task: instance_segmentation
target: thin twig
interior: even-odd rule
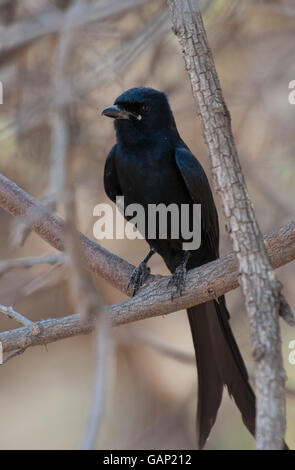
[[[63,265],[58,265],[54,266],[50,269],[40,274],[27,282],[20,288],[19,297],[26,296],[30,295],[46,286],[47,289],[58,285],[67,278],[68,270],[66,264],[61,264]]]
[[[75,3],[64,15],[64,23],[61,28],[57,43],[57,47],[56,60],[54,70],[52,100],[53,102],[52,111],[50,115],[51,137],[51,152],[49,178],[47,189],[42,197],[42,201],[48,209],[55,210],[62,193],[64,184],[66,157],[68,138],[68,125],[65,114],[66,112],[62,102],[63,91],[68,89],[69,85],[65,73],[71,41],[71,26],[77,10],[77,6]],[[32,225],[36,222],[34,213],[30,213],[25,217],[21,217],[15,220],[11,230],[10,240],[13,246],[23,245],[31,230]]]
[[[58,253],[48,253],[50,254],[43,255],[39,257],[29,257],[13,259],[8,259],[4,261],[0,261],[0,275],[1,275],[13,269],[20,268],[30,268],[34,266],[42,265],[49,264],[47,265],[62,264],[65,260],[65,255]]]
[[[26,44],[32,41],[43,37],[50,34],[58,33],[63,27],[66,17],[66,13],[57,10],[49,12],[42,13],[39,17],[20,22],[4,28],[0,32],[0,53],[1,55]],[[77,28],[95,21],[105,21],[110,18],[124,13],[133,8],[141,6],[149,2],[151,0],[120,0],[120,3],[116,0],[105,0],[94,4],[85,4],[82,8],[77,11],[77,15],[73,18],[72,28]]]
[[[63,90],[62,99],[62,105],[69,105],[89,93],[103,83],[110,80],[110,77],[117,76],[133,61],[147,50],[153,47],[161,41],[169,32],[169,27],[168,16],[166,10],[156,14],[145,24],[143,28],[136,32],[119,46],[114,47],[96,61],[87,67],[85,66],[71,77],[70,82],[72,86]],[[48,117],[49,110],[54,111],[54,104],[52,94],[52,90],[44,91],[41,96],[36,97],[31,101],[22,105],[15,111],[16,121],[11,121],[8,126],[4,131],[6,136],[8,127],[12,128],[17,127],[19,135],[23,135],[30,131],[35,127],[46,121]],[[25,115],[25,119],[21,118]]]
[[[14,320],[18,323],[25,326],[30,326],[34,324],[35,323],[25,317],[21,314],[15,311],[12,306],[10,306],[0,305],[0,312],[2,313],[10,319]]]
[[[94,286],[89,272],[84,269],[79,236],[76,230],[76,205],[75,188],[73,180],[73,167],[69,149],[69,132],[65,106],[62,101],[62,94],[68,87],[66,68],[71,40],[71,30],[72,20],[83,7],[82,1],[76,0],[67,12],[65,24],[59,35],[57,61],[56,87],[57,92],[52,124],[53,142],[53,155],[54,167],[61,167],[62,177],[59,181],[58,192],[58,200],[61,193],[65,209],[66,219],[65,227],[67,260],[69,267],[69,284],[73,310],[80,313],[82,323],[95,323],[95,349],[94,386],[92,403],[90,408],[88,421],[83,442],[82,449],[90,449],[94,447],[104,411],[105,393],[106,384],[109,334],[109,321],[103,311],[101,298]],[[53,174],[52,183],[56,192],[56,175]]]
[[[89,413],[81,446],[81,450],[90,450],[95,448],[95,444],[98,437],[105,411],[106,393],[106,387],[108,372],[108,365],[110,353],[110,324],[109,319],[104,312],[101,311],[95,325],[95,335],[94,348],[95,352],[94,359],[94,375],[92,395]]]
[[[144,331],[136,331],[136,333],[129,332],[125,331],[118,335],[119,343],[131,345],[138,345],[149,348],[155,351],[160,354],[182,363],[191,364],[195,364],[195,357],[193,353],[188,352],[178,349],[173,346],[171,346],[170,342],[164,342],[162,338],[159,338],[152,334],[148,333],[145,329]]]
[[[25,351],[25,349],[19,349],[17,350],[16,350],[8,354],[2,361],[2,363],[0,360],[0,364],[2,365],[9,361],[11,359],[24,353]]]

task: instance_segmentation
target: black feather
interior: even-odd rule
[[[106,163],[105,174],[105,190],[113,201],[116,195],[124,195],[125,204],[138,203],[147,209],[149,204],[188,204],[199,203],[202,207],[201,247],[191,252],[187,265],[188,270],[216,259],[219,255],[219,230],[217,213],[209,183],[203,168],[180,137],[166,96],[159,91],[142,88],[135,88],[125,92],[117,98],[115,104],[130,112],[135,119],[115,120],[117,143],[111,151]],[[244,422],[251,433],[255,434],[255,396],[249,383],[247,371],[229,324],[229,315],[226,308],[224,298],[187,309],[195,349],[198,372],[198,404],[197,429],[200,449],[204,446],[215,421],[222,397],[224,384],[240,410]],[[184,254],[182,247],[183,239],[150,239],[146,236],[148,242],[162,257],[172,274],[180,264]],[[142,109],[148,109],[147,113],[141,114]]]

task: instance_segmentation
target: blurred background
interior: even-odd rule
[[[107,200],[103,188],[103,169],[107,154],[114,143],[115,136],[111,121],[100,116],[101,110],[114,102],[115,98],[126,89],[136,86],[148,86],[167,92],[181,136],[201,162],[210,178],[209,162],[179,45],[172,32],[165,1],[129,0],[65,1],[43,0],[0,0],[0,79],[3,85],[3,103],[0,107],[0,172],[61,215],[63,210],[60,200],[64,166],[57,154],[56,107],[62,107],[69,138],[68,143],[77,201],[78,229],[93,239],[93,206]],[[231,113],[234,133],[249,191],[263,233],[271,232],[294,218],[295,175],[295,106],[289,103],[289,82],[295,79],[295,0],[259,1],[213,0],[202,2],[204,21],[226,101]],[[166,316],[113,328],[105,414],[96,448],[113,449],[192,449],[196,447],[195,426],[197,379],[191,338],[185,311]],[[91,396],[93,365],[92,337],[86,336],[64,340],[41,347],[32,348],[1,366],[0,411],[2,430],[0,437],[0,449],[76,449],[79,445],[85,424]],[[9,270],[0,276],[0,304],[10,305],[33,321],[74,313],[68,298],[67,271],[62,265],[42,265]],[[242,422],[239,412],[229,398],[225,389],[222,406],[206,449],[253,449],[255,444]],[[53,249],[34,234],[23,234],[11,216],[0,209],[0,260],[53,253]],[[239,288],[226,296],[232,319],[231,323],[251,375],[253,370],[249,340],[249,329],[241,292]],[[282,348],[287,375],[287,444],[295,448],[295,366],[288,363],[289,342],[295,338],[295,332],[282,323]],[[133,264],[138,264],[148,251],[143,240],[102,240],[101,245]],[[276,271],[284,286],[284,294],[294,309],[295,303],[295,271],[294,262]],[[95,278],[95,282],[106,304],[117,303],[127,298],[101,279]],[[231,251],[231,243],[225,231],[219,201],[215,198],[219,209],[221,232],[221,255]],[[155,255],[150,264],[153,273],[168,274],[161,259]],[[0,330],[4,331],[19,326],[0,313]]]

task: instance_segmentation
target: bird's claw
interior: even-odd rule
[[[167,287],[168,287],[172,286],[171,299],[172,301],[177,293],[180,297],[181,296],[185,285],[186,273],[186,267],[182,265],[179,265],[169,279]]]
[[[128,290],[130,286],[133,286],[132,295],[133,296],[136,294],[139,289],[144,283],[150,273],[150,269],[145,262],[141,262],[133,271],[130,277],[127,288]]]

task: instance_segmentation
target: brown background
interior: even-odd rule
[[[232,115],[233,129],[248,187],[262,231],[270,232],[294,217],[294,196],[295,106],[288,102],[288,83],[295,78],[294,54],[295,8],[292,1],[212,1],[204,16],[207,31],[226,100]],[[178,44],[170,32],[160,40],[148,34],[144,47],[127,66],[123,53],[125,44],[165,7],[164,1],[153,3],[102,23],[95,22],[74,31],[67,72],[69,83],[82,83],[89,68],[94,85],[70,106],[71,148],[79,215],[78,228],[91,237],[95,219],[92,214],[95,204],[106,201],[102,183],[105,158],[115,139],[112,122],[100,116],[101,110],[112,103],[121,92],[132,86],[150,86],[167,92],[181,136],[201,162],[210,177],[207,155]],[[178,312],[163,318],[148,320],[114,329],[107,389],[107,404],[98,447],[114,449],[189,449],[195,447],[196,374],[191,338],[185,312]],[[87,415],[92,383],[92,341],[90,335],[31,349],[0,367],[0,383],[1,449],[73,449],[79,446]],[[37,40],[2,64],[0,78],[4,85],[4,104],[0,106],[0,171],[37,198],[44,196],[50,162],[50,131],[44,95],[53,83],[55,70],[56,39],[52,36]],[[16,310],[33,320],[72,314],[72,308],[68,299],[67,274],[46,266],[13,270],[0,278],[0,304],[14,304]],[[207,447],[211,449],[248,449],[254,446],[252,438],[243,425],[239,413],[225,391],[223,403]],[[0,258],[35,256],[53,251],[33,233],[22,248],[14,247],[8,242],[12,227],[12,218],[0,210]],[[253,367],[250,351],[248,324],[240,288],[227,296],[232,325],[251,374]],[[287,441],[291,448],[295,446],[295,366],[288,363],[288,342],[295,338],[295,332],[282,323],[283,355],[288,375],[287,416]],[[104,240],[102,245],[135,265],[148,251],[144,241]],[[26,0],[15,4],[12,21],[24,21],[43,12],[53,11],[58,2]],[[295,305],[294,262],[276,272],[284,285],[284,293],[291,305]],[[156,341],[191,354],[191,361],[184,363],[158,351],[153,345]],[[121,301],[125,297],[100,279],[95,279],[97,285],[107,304]],[[221,233],[221,253],[225,255],[231,248],[219,206]],[[152,273],[167,273],[160,258],[155,256],[151,262]],[[18,326],[0,315],[0,327],[3,331]],[[119,52],[115,61],[109,60],[114,49]],[[2,29],[10,22],[2,16]],[[56,212],[63,215],[63,208],[59,205]],[[44,278],[39,286],[41,273]]]

